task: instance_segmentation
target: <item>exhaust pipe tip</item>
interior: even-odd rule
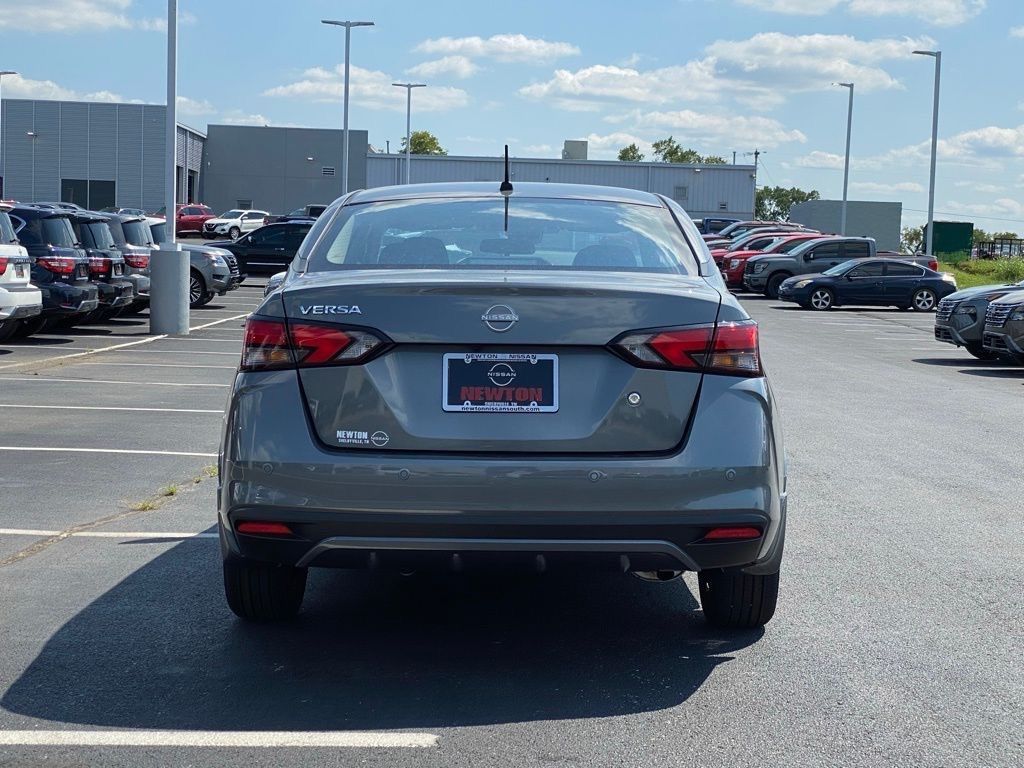
[[[660,570],[656,571],[631,571],[633,575],[643,581],[652,582],[666,582],[674,580],[681,577],[683,571],[665,570]]]

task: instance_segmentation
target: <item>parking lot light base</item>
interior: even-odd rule
[[[177,243],[164,242],[152,252],[151,262],[150,331],[155,334],[187,335],[189,331],[189,279],[190,261],[188,253],[182,250]]]

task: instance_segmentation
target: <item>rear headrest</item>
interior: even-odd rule
[[[574,267],[637,267],[637,261],[634,255],[627,247],[616,244],[599,244],[585,247],[576,254],[573,263]]]
[[[437,238],[425,237],[412,237],[389,244],[380,252],[378,263],[396,265],[445,265],[449,263],[448,252],[443,242]]]

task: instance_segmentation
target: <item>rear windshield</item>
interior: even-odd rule
[[[124,236],[129,244],[141,246],[148,246],[153,245],[152,237],[149,226],[143,221],[139,220],[129,221],[123,223]]]
[[[10,217],[6,212],[0,211],[0,242],[7,244],[16,242],[17,238],[12,225]]]
[[[444,198],[391,201],[344,207],[310,257],[308,271],[408,268],[623,271],[698,274],[698,261],[671,214],[665,208],[603,201],[527,198],[510,198],[507,215],[503,199]]]
[[[150,225],[151,234],[154,241],[159,243],[164,241],[166,224],[164,223],[156,223]]]
[[[113,217],[107,222],[115,243],[118,246],[122,246],[126,244],[126,241],[121,220],[119,218]]]
[[[72,247],[76,245],[77,241],[76,237],[69,219],[65,217],[54,217],[41,219],[41,225],[43,238],[43,242],[55,246]]]
[[[235,209],[232,209],[220,215],[220,219],[236,219],[241,217],[247,211]]]
[[[114,246],[114,240],[109,225],[104,222],[93,222],[86,225],[86,228],[91,236],[95,247],[101,249],[107,249]]]

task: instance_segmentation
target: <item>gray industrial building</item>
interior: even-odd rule
[[[0,197],[25,201],[62,200],[93,208],[115,205],[156,210],[164,205],[165,107],[161,105],[4,99],[0,111]],[[336,129],[211,125],[206,134],[181,125],[178,130],[178,202],[204,202],[218,212],[237,207],[286,212],[309,203],[329,203],[341,194],[342,131]],[[587,142],[568,141],[562,159],[511,159],[512,181],[595,184],[647,190],[675,199],[694,217],[725,215],[746,218],[753,217],[754,167],[746,165],[694,165],[587,160]],[[411,182],[501,181],[504,161],[497,157],[412,156]],[[349,189],[401,184],[404,179],[404,155],[372,152],[366,131],[350,130]]]
[[[875,238],[879,249],[899,251],[900,247],[902,216],[902,203],[897,202],[848,201],[846,234],[853,236],[866,236]],[[814,200],[794,205],[790,213],[790,220],[822,232],[839,233],[841,229],[842,200]]]
[[[67,201],[94,208],[117,205],[156,210],[163,206],[166,108],[160,105],[4,99],[0,108],[0,197],[25,201]],[[178,183],[182,202],[194,198],[198,191],[205,134],[179,124],[177,137]]]

